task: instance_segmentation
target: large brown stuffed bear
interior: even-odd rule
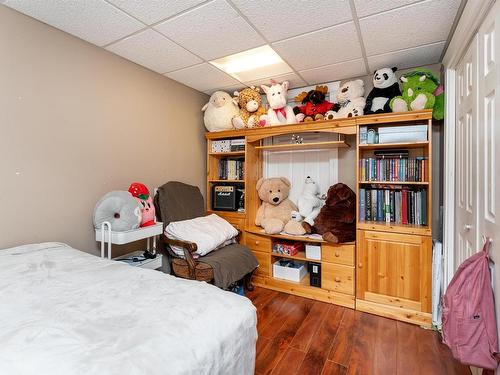
[[[346,184],[338,183],[329,188],[326,201],[320,212],[314,221],[314,226],[312,227],[307,223],[302,223],[307,233],[320,233],[325,241],[333,243],[341,243],[354,241],[356,237],[356,195]]]
[[[265,232],[269,234],[276,234],[284,231],[290,234],[301,235],[305,234],[305,230],[300,223],[292,219],[292,211],[298,211],[297,207],[288,197],[291,184],[287,178],[283,177],[277,178],[262,178],[258,180],[256,187],[262,203],[257,212],[255,220],[255,224],[264,228]]]

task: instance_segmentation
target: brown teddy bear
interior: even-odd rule
[[[292,211],[298,211],[297,207],[292,201],[288,199],[291,183],[286,177],[279,177],[277,178],[259,179],[256,186],[258,193],[262,203],[258,210],[256,215],[255,224],[264,228],[265,232],[269,234],[276,234],[284,231],[290,234],[299,235],[305,234],[305,230],[300,223],[292,219]]]
[[[314,221],[314,225],[312,228],[308,223],[304,222],[302,224],[307,233],[320,233],[325,241],[333,243],[341,243],[354,241],[356,237],[356,195],[346,184],[338,183],[329,188],[325,205],[321,208],[320,212]]]
[[[239,108],[239,114],[234,116],[232,120],[232,124],[236,129],[247,128],[252,128],[260,125],[260,116],[266,114],[266,111],[262,105],[262,101],[259,88],[253,86],[246,88],[239,92],[237,91],[234,92],[235,98],[238,102]]]

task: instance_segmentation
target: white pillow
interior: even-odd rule
[[[232,225],[222,218],[215,214],[193,219],[175,222],[171,222],[165,229],[165,235],[169,238],[189,242],[193,242],[197,244],[197,249],[196,253],[203,256],[216,249],[223,244],[237,236],[238,232]],[[172,246],[172,249],[177,255],[182,256],[184,255],[182,247]]]

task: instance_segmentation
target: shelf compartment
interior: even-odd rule
[[[211,183],[235,183],[244,184],[245,182],[245,180],[233,180],[215,179],[209,179],[208,181]]]
[[[344,141],[326,141],[324,142],[314,142],[298,144],[287,144],[269,145],[255,146],[255,149],[259,150],[276,151],[299,150],[329,149],[332,148],[348,148],[351,146]]]
[[[377,221],[367,221],[363,222],[357,222],[357,229],[370,230],[376,231],[391,232],[420,235],[430,236],[432,233],[432,229],[428,226],[417,225],[411,224],[403,224],[389,223]]]
[[[296,254],[298,255],[289,255],[277,253],[271,251],[271,256],[276,257],[290,259],[302,261],[307,261],[318,262],[322,262],[319,260],[315,260],[306,258],[305,251],[300,251]]]
[[[222,157],[239,156],[243,156],[245,155],[245,151],[244,150],[242,151],[222,152],[209,152],[209,155],[212,156]]]
[[[408,181],[358,181],[359,184],[368,185],[372,184],[377,185],[422,185],[424,186],[429,185],[429,182],[425,182],[420,181],[416,182]]]
[[[367,150],[386,149],[395,148],[402,149],[425,148],[429,146],[429,141],[423,141],[419,142],[403,142],[399,143],[365,144],[359,144],[358,146],[360,150]]]

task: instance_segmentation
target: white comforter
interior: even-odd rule
[[[0,375],[30,374],[49,375],[94,374],[98,375],[159,374],[253,374],[255,357],[256,327],[256,310],[249,300],[233,293],[223,291],[209,284],[175,278],[157,271],[136,268],[120,263],[99,258],[57,243],[46,243],[0,250]]]

